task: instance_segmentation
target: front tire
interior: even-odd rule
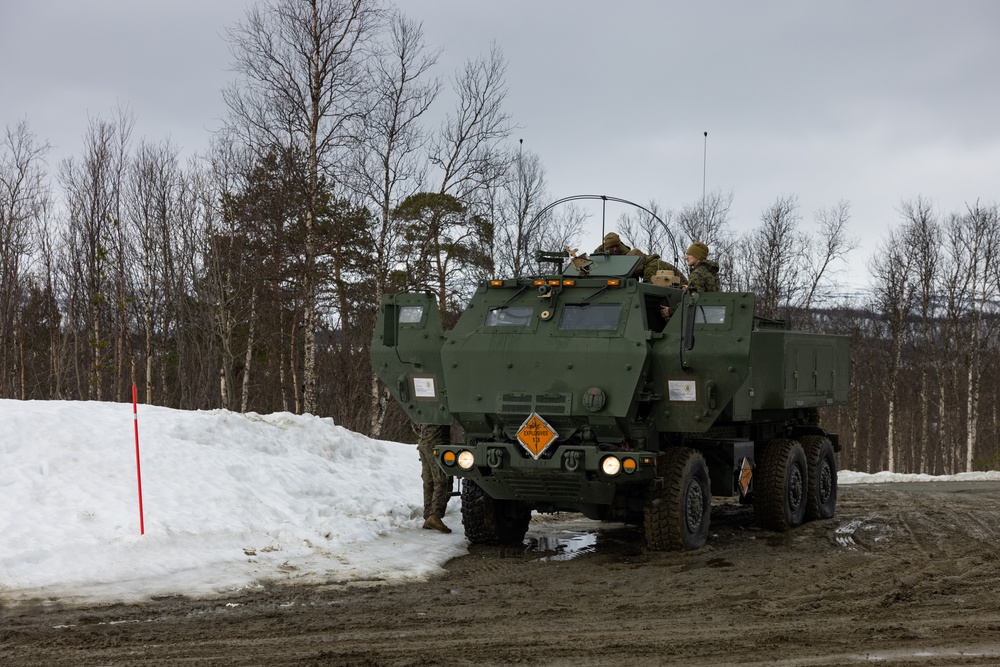
[[[647,493],[644,511],[644,529],[647,546],[652,550],[696,550],[705,544],[709,530],[711,509],[711,489],[707,465],[701,453],[688,447],[668,449],[661,457],[660,468],[662,483],[654,483]]]
[[[463,479],[461,497],[462,520],[466,537],[472,544],[495,545],[510,545],[522,542],[527,531],[532,510],[522,502],[511,500],[497,500],[488,495],[477,483],[470,479]]]
[[[783,532],[801,525],[805,517],[809,484],[809,476],[805,453],[800,443],[794,440],[776,439],[766,445],[755,473],[754,512],[757,522],[765,529]]]

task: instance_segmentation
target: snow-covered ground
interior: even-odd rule
[[[423,529],[419,459],[413,445],[373,440],[314,416],[239,414],[221,410],[193,412],[139,405],[138,415],[144,530],[141,536],[133,407],[125,403],[0,400],[0,603],[29,600],[80,603],[140,600],[162,595],[210,596],[250,589],[272,582],[297,583],[392,581],[425,578],[438,572],[448,559],[467,553],[458,500],[451,501],[445,521],[455,530],[449,535]],[[1000,478],[1000,472],[950,477],[841,472],[840,483]]]

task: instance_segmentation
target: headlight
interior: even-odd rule
[[[637,468],[637,463],[635,459],[631,458],[625,458],[622,462],[622,468],[626,474],[631,474],[635,472]]]
[[[454,452],[449,450],[450,451],[445,451],[442,455],[442,460],[445,465],[452,466],[456,463],[456,456]]]
[[[621,470],[621,462],[617,457],[611,456],[606,456],[601,462],[601,468],[604,474],[608,476],[616,476]]]
[[[459,453],[457,460],[459,467],[465,470],[468,470],[472,468],[475,462],[474,456],[472,452],[467,450],[464,450]]]

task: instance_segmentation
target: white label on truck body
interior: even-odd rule
[[[436,395],[434,379],[427,377],[413,377],[414,394],[416,398],[435,398]]]
[[[668,380],[668,401],[674,401],[693,402],[697,400],[696,382],[693,380]]]

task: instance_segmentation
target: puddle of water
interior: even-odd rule
[[[566,561],[583,554],[594,553],[597,547],[597,531],[559,531],[553,533],[528,537],[527,542],[528,550],[548,554],[537,560],[543,561]]]

